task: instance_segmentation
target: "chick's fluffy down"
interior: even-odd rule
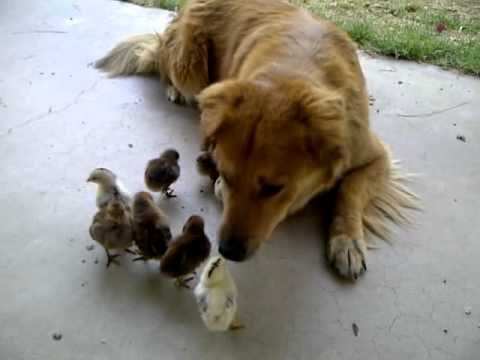
[[[167,250],[161,259],[160,270],[166,276],[177,278],[187,275],[195,271],[209,256],[211,249],[211,245],[209,240],[204,231],[204,220],[199,216],[194,215],[188,219],[184,226],[182,234],[176,237],[169,242]]]
[[[215,256],[210,259],[203,270],[200,280],[194,291],[201,317],[206,327],[212,331],[225,331],[231,328],[236,316],[237,306],[237,289],[233,279],[230,273],[225,260],[219,256]]]
[[[229,330],[231,325],[235,319],[237,308],[236,295],[232,292],[225,292],[225,289],[220,288],[208,289],[198,285],[195,289],[195,295],[202,320],[207,328],[211,331],[225,331]]]

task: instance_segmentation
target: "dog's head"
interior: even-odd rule
[[[220,230],[219,252],[227,258],[236,261],[243,261],[255,252],[261,243],[270,237],[274,229],[287,215],[303,206],[317,193],[332,186],[342,170],[346,160],[345,141],[345,105],[342,97],[325,88],[319,88],[297,80],[282,83],[278,81],[267,83],[248,81],[227,80],[208,87],[198,97],[201,114],[201,126],[204,138],[204,147],[212,152],[220,173],[224,181],[223,194],[224,209],[223,222]]]

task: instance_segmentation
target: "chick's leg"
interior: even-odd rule
[[[191,275],[187,275],[176,278],[174,284],[176,286],[179,288],[182,288],[191,289],[189,282],[195,279],[195,275],[193,274]]]
[[[229,330],[233,331],[243,329],[245,328],[245,325],[243,323],[242,324],[238,318],[235,318],[232,322],[229,327]]]
[[[174,194],[174,190],[170,188],[167,188],[164,193],[167,198],[173,198],[178,196]]]
[[[146,262],[147,260],[148,259],[143,256],[139,256],[137,257],[132,260],[133,262],[142,261]],[[137,253],[136,255],[138,255]]]
[[[107,248],[104,248],[107,256],[107,262],[106,266],[107,268],[109,267],[111,263],[113,263],[117,265],[119,265],[119,264],[116,260],[116,258],[120,255],[118,254],[110,254],[110,253]]]
[[[124,250],[125,252],[130,254],[133,255],[138,255],[137,253],[129,248],[125,248]]]

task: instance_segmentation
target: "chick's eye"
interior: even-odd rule
[[[260,197],[265,198],[269,198],[274,196],[278,194],[284,189],[284,185],[273,184],[267,183],[263,183],[260,188],[259,195]]]

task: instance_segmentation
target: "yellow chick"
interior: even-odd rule
[[[101,209],[107,205],[113,198],[115,198],[123,202],[128,207],[130,207],[131,201],[131,197],[128,191],[121,181],[118,179],[117,175],[110,170],[105,168],[95,168],[90,174],[86,182],[91,182],[97,184],[96,204],[99,209]]]
[[[223,331],[239,329],[243,327],[236,318],[238,293],[237,288],[227,266],[226,260],[219,256],[215,256],[210,259],[204,268],[199,282],[195,288],[194,293],[197,302],[201,317],[206,327],[211,331]]]

